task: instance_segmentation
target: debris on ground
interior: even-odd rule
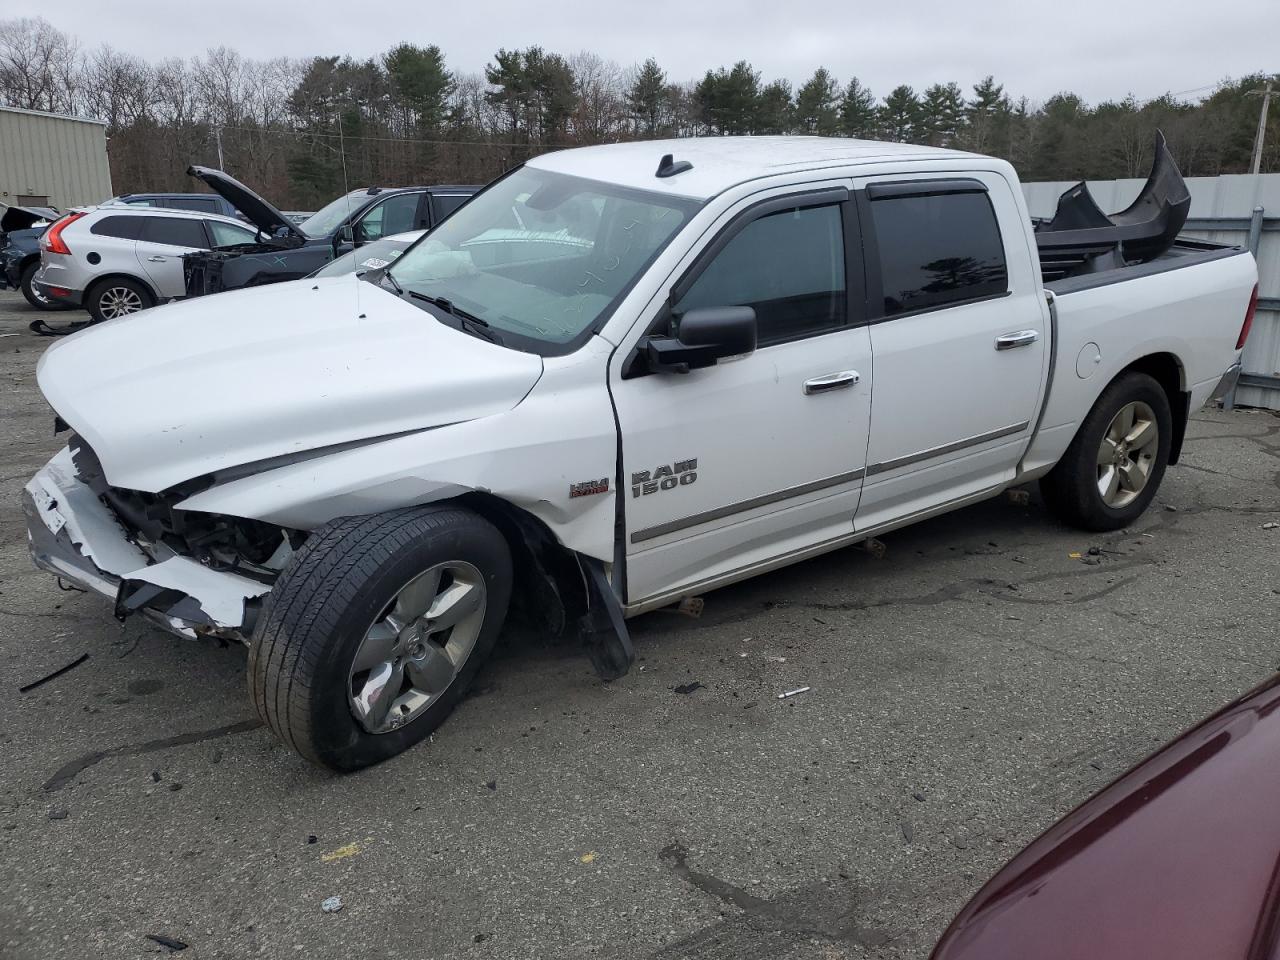
[[[321,862],[331,862],[348,858],[357,855],[360,851],[358,843],[353,842],[321,855]]]
[[[809,691],[811,690],[811,686],[805,686],[781,693],[777,695],[777,699],[781,700],[790,698]]]
[[[921,802],[925,802],[926,798],[924,794],[920,792],[913,792],[912,796],[916,801]]]
[[[306,841],[308,845],[316,844],[318,842],[318,838],[315,834],[308,835],[308,836]]]
[[[1270,521],[1269,522],[1263,523],[1261,527],[1264,530],[1272,530],[1280,528],[1280,522]]]
[[[183,941],[163,935],[155,934],[145,934],[145,938],[150,940],[166,948],[171,952],[178,952],[187,949],[189,945]]]
[[[89,654],[85,653],[69,663],[40,678],[18,688],[18,693],[26,693],[64,674],[86,662],[89,658]]]
[[[48,819],[52,821],[63,820],[67,819],[69,815],[69,809],[64,807],[57,808],[52,808],[48,814]]]
[[[491,791],[496,791],[497,787],[497,780],[492,779],[486,782],[486,787]]]
[[[783,663],[787,662],[786,656],[770,655],[764,658],[767,662],[776,663]]]
[[[699,681],[694,681],[687,684],[678,685],[672,689],[678,694],[687,695],[692,693],[698,689],[704,688],[704,685]]]
[[[1099,556],[1102,551],[1100,547],[1096,545],[1091,545],[1087,551],[1088,555],[1093,556]]]
[[[344,904],[341,896],[331,896],[322,901],[321,906],[322,912],[330,914],[340,912],[343,908]]]
[[[580,863],[586,864],[590,864],[597,858],[597,851],[590,851],[582,855],[579,859]]]
[[[864,551],[876,559],[883,559],[887,552],[887,545],[882,541],[873,537],[860,542],[856,546]]]
[[[1178,508],[1174,505],[1170,504],[1165,504],[1163,509],[1167,512],[1178,512]]]

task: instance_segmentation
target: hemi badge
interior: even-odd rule
[[[576,483],[571,483],[569,497],[574,498],[605,493],[609,492],[609,477]]]

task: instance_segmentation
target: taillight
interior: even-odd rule
[[[1235,349],[1240,350],[1242,349],[1249,335],[1256,311],[1258,301],[1259,291],[1258,285],[1255,284],[1249,301],[1244,320],[1236,345]]]
[[[45,251],[56,254],[69,255],[71,252],[62,238],[62,232],[73,222],[86,215],[84,212],[73,212],[66,215],[49,227],[40,240]]]

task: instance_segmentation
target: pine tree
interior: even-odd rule
[[[840,117],[839,113],[840,93],[836,79],[823,67],[819,67],[812,77],[797,91],[795,102],[795,119],[800,132],[828,136],[838,132]]]
[[[964,100],[959,85],[953,82],[945,84],[935,84],[926,89],[920,105],[920,119],[917,138],[933,146],[950,146],[955,142],[964,118]]]
[[[841,131],[847,136],[861,138],[873,138],[877,133],[877,114],[874,95],[855,78],[850,79],[845,89],[839,106]]]
[[[894,88],[886,98],[879,112],[879,122],[886,138],[898,142],[913,142],[917,135],[920,117],[920,103],[912,87],[904,84]]]
[[[627,109],[635,122],[638,133],[653,137],[664,127],[670,101],[666,75],[653,58],[648,58],[640,68],[626,94]]]

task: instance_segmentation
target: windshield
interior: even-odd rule
[[[387,271],[405,292],[448,301],[452,306],[483,321],[506,342],[520,337],[537,345],[565,345],[577,339],[610,310],[697,208],[697,202],[524,167],[499,181],[461,207]]]
[[[334,259],[311,275],[316,278],[338,276],[355,272],[360,273],[386,267],[402,254],[421,234],[413,233],[371,242]]]
[[[337,198],[299,224],[299,229],[309,238],[321,238],[331,235],[346,219],[349,213],[359,209],[363,200],[368,194],[367,190],[358,190]]]

